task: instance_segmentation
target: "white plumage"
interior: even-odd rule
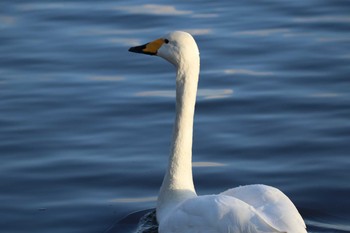
[[[160,233],[282,233],[306,233],[305,223],[294,205],[287,196],[277,189],[266,185],[248,185],[230,189],[217,195],[197,196],[192,179],[192,141],[193,121],[197,88],[199,73],[199,51],[196,43],[191,35],[185,32],[176,31],[147,44],[130,48],[129,51],[133,52],[159,56],[171,62],[176,68],[176,117],[174,127],[172,143],[168,166],[159,195],[157,205],[157,218]]]

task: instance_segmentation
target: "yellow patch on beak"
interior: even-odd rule
[[[161,38],[156,40],[155,40],[146,44],[144,49],[141,51],[145,52],[143,53],[156,54],[159,48],[165,43],[163,38],[162,40]]]
[[[129,52],[137,53],[141,53],[151,55],[157,55],[158,49],[165,43],[164,39],[158,39],[143,45],[132,47],[129,50]]]
[[[164,39],[160,38],[161,39],[158,39],[143,45],[132,47],[128,50],[131,52],[146,54],[151,55],[157,55],[157,52],[160,47],[165,43]]]

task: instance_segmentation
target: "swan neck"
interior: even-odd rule
[[[194,191],[194,188],[192,176],[192,152],[193,130],[193,125],[197,88],[198,78],[198,74],[194,73],[187,69],[178,69],[176,83],[176,115],[173,132],[173,138],[171,148],[167,175],[172,189],[185,189]]]
[[[157,216],[165,216],[161,212],[167,212],[171,206],[191,197],[196,196],[192,174],[192,150],[193,124],[196,98],[199,70],[199,64],[196,66],[179,67],[177,71],[176,86],[176,115],[173,133],[173,137],[171,147],[167,172],[164,178],[158,199],[157,208]]]

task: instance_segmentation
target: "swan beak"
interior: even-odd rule
[[[136,53],[139,53],[151,55],[157,55],[158,49],[165,43],[164,40],[165,39],[159,39],[155,40],[146,44],[129,48],[129,50],[128,51]]]

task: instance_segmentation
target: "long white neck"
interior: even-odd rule
[[[196,193],[194,187],[192,173],[192,149],[193,127],[194,114],[198,81],[199,71],[199,58],[189,64],[178,67],[176,82],[176,117],[174,126],[173,137],[169,159],[168,167],[162,185],[158,199],[157,208],[157,220],[161,222],[161,218],[165,217],[167,212],[170,212],[173,206],[186,199],[196,196]]]

